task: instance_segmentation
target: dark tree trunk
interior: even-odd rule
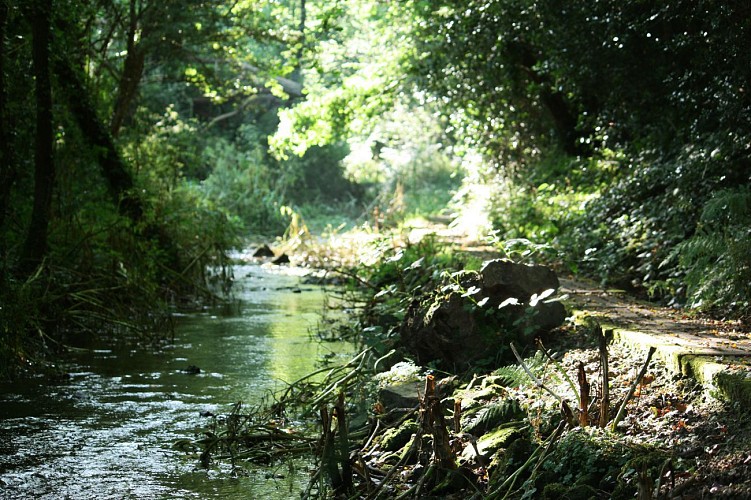
[[[578,140],[583,136],[577,129],[577,119],[565,97],[561,92],[551,90],[552,85],[547,76],[542,75],[534,69],[538,61],[533,49],[529,45],[522,43],[511,43],[508,48],[509,53],[519,66],[528,79],[539,86],[541,90],[539,96],[541,103],[551,118],[559,144],[566,153],[573,156],[591,154],[591,146]]]
[[[136,0],[131,0],[130,4],[127,46],[127,54],[124,62],[122,75],[119,82],[118,92],[110,125],[110,132],[113,137],[117,137],[124,122],[129,114],[132,102],[135,96],[143,74],[145,58],[145,50],[136,40],[138,28],[138,16]]]
[[[5,47],[6,29],[9,13],[9,7],[3,0],[0,4],[0,229],[4,226],[5,219],[9,204],[10,191],[13,183],[14,173],[8,140],[7,120],[8,121],[6,106],[7,96],[5,73]],[[0,242],[0,258],[4,258],[5,254],[4,244]]]
[[[20,272],[25,275],[30,275],[39,265],[47,253],[47,234],[51,212],[52,197],[55,179],[53,155],[52,96],[50,78],[50,47],[51,39],[50,20],[52,9],[51,0],[37,0],[31,8],[32,40],[32,63],[35,80],[36,114],[34,197],[33,206],[30,224],[21,255]]]
[[[132,178],[116,149],[113,140],[103,123],[98,119],[96,109],[91,101],[90,94],[78,72],[62,57],[54,59],[55,71],[71,112],[78,126],[89,143],[100,151],[99,161],[104,176],[108,183],[108,189],[121,214],[126,216],[135,221],[141,221],[143,211],[140,199],[132,192],[133,184]]]

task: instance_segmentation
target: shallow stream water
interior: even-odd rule
[[[72,353],[66,361],[70,379],[53,385],[39,381],[0,385],[0,499],[164,498],[297,498],[308,479],[304,460],[265,468],[252,468],[239,474],[222,465],[203,470],[196,461],[171,447],[177,439],[191,438],[207,422],[200,412],[229,413],[232,404],[240,400],[251,404],[315,369],[322,356],[346,356],[352,349],[343,344],[319,343],[313,334],[322,318],[324,292],[320,287],[302,284],[300,275],[291,268],[240,266],[235,267],[237,305],[179,316],[174,342],[164,349],[98,346]],[[193,376],[184,370],[192,364],[202,370]]]

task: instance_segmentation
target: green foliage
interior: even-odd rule
[[[285,187],[284,175],[275,176],[258,145],[250,142],[245,147],[218,137],[203,153],[202,160],[211,166],[211,173],[200,184],[203,198],[216,209],[232,215],[242,222],[244,229],[261,232],[281,233],[286,225],[279,211],[284,202],[283,192]]]
[[[679,243],[671,253],[666,263],[670,263],[670,259],[678,259],[680,268],[686,272],[684,280],[687,286],[686,294],[690,306],[707,310],[718,309],[724,312],[731,312],[737,315],[746,315],[751,301],[751,189],[747,186],[716,192],[704,206],[696,233],[687,240]]]
[[[713,251],[706,235],[694,239],[694,234],[708,231],[701,210],[717,192],[749,184],[750,103],[746,89],[751,73],[747,48],[750,32],[744,7],[706,2],[680,2],[665,6],[620,3],[613,1],[568,5],[556,0],[526,2],[467,0],[460,2],[408,2],[395,9],[416,17],[410,28],[414,50],[408,56],[413,81],[448,105],[437,107],[447,121],[457,152],[463,152],[468,174],[457,201],[469,220],[487,212],[500,241],[523,238],[536,243],[554,243],[570,270],[598,275],[603,280],[680,304],[689,286],[690,302],[716,306],[722,301],[729,305],[743,288],[726,277],[699,285],[697,269],[715,257],[730,266],[740,262],[738,257],[718,255],[722,237],[715,238]],[[484,155],[478,162],[471,153]],[[728,286],[721,293],[718,282]]]
[[[299,204],[306,203],[334,206],[358,200],[361,195],[361,189],[349,179],[345,177],[341,164],[349,149],[347,143],[336,143],[323,146],[317,146],[309,148],[302,157],[292,157],[277,163],[284,171],[294,173],[294,178],[288,189],[288,196],[292,202]]]
[[[0,354],[11,368],[59,342],[89,332],[158,331],[168,302],[182,304],[198,297],[208,301],[229,281],[227,250],[238,244],[240,230],[283,232],[286,222],[278,209],[300,172],[279,172],[300,166],[279,166],[266,155],[266,135],[276,127],[275,108],[290,92],[299,94],[299,84],[282,77],[293,70],[284,53],[300,36],[297,15],[285,5],[261,0],[225,6],[192,1],[175,4],[150,1],[79,5],[53,3],[52,23],[54,63],[50,66],[53,95],[54,175],[43,178],[52,195],[45,261],[31,277],[18,270],[34,197],[35,111],[35,84],[30,65],[34,21],[27,6],[3,4],[0,22],[0,124],[14,123],[12,132],[0,126],[0,185],[0,241],[2,296]],[[135,199],[138,209],[127,216],[117,203]],[[84,114],[75,106],[78,99],[86,103]],[[68,99],[73,83],[80,95]],[[27,311],[23,321],[18,311]]]
[[[431,284],[441,279],[444,270],[454,268],[458,263],[457,258],[446,250],[438,241],[434,233],[426,236],[416,243],[408,243],[404,246],[395,246],[391,240],[385,240],[378,242],[378,260],[366,269],[364,273],[365,278],[373,287],[401,295],[411,293],[417,290],[427,290]]]
[[[337,143],[354,134],[367,137],[378,116],[392,107],[396,93],[396,86],[393,79],[398,76],[400,54],[403,49],[403,39],[399,39],[399,26],[385,24],[388,6],[369,0],[340,3],[322,8],[320,27],[325,26],[332,30],[325,34],[328,38],[315,48],[311,55],[310,68],[303,73],[309,96],[294,106],[280,112],[280,126],[269,143],[279,158],[292,154],[301,156],[311,147]]]
[[[438,242],[436,236],[431,234],[414,243],[399,244],[392,238],[383,238],[372,243],[374,256],[369,263],[353,270],[357,277],[353,284],[367,284],[366,297],[366,306],[361,315],[361,321],[366,327],[362,332],[362,339],[367,345],[375,347],[381,355],[393,346],[394,339],[394,330],[405,316],[411,302],[429,295],[443,279],[446,270],[464,267],[464,262]]]
[[[19,282],[11,277],[7,270],[2,268],[0,292],[0,351],[0,378],[5,379],[11,378],[32,363],[34,354],[39,351],[39,345],[42,341],[41,334],[43,325],[40,310],[42,303],[38,298],[40,291],[38,274],[23,282]],[[27,335],[33,331],[35,335]]]
[[[608,492],[612,498],[632,498],[638,493],[651,492],[653,487],[659,480],[666,462],[669,458],[668,454],[652,447],[628,445],[601,431],[591,427],[575,429],[566,433],[551,453],[543,462],[538,476],[534,481],[536,486],[541,490],[545,488],[547,498],[552,498],[553,489],[575,498],[577,494],[585,494],[584,498],[589,498],[585,493],[595,491]]]
[[[615,483],[621,468],[630,458],[630,451],[625,445],[593,428],[580,428],[571,431],[564,435],[552,454],[545,461],[542,465],[544,479],[539,481],[542,485],[548,482],[558,482],[568,485],[575,485],[584,484],[609,491]],[[550,478],[555,478],[555,481],[545,481]]]
[[[508,387],[515,387],[526,386],[533,382],[521,365],[515,364],[511,364],[500,367],[492,373],[499,378],[498,383]],[[542,351],[536,351],[534,356],[525,359],[525,364],[532,373],[541,378],[548,362]]]
[[[521,420],[526,416],[516,399],[502,399],[484,406],[480,409],[470,422],[463,426],[463,430],[476,436],[481,435],[490,430],[498,427],[504,423],[508,423]]]

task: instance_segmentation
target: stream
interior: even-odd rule
[[[229,464],[216,464],[207,470],[200,467],[195,456],[187,456],[171,447],[177,439],[192,438],[207,422],[201,413],[227,414],[237,400],[252,404],[315,369],[323,356],[349,357],[353,348],[343,343],[322,343],[313,335],[322,319],[325,292],[320,286],[303,284],[300,269],[240,264],[234,268],[236,304],[178,316],[174,342],[160,349],[105,345],[74,351],[64,361],[71,378],[58,383],[36,380],[0,385],[0,499],[164,498],[297,498],[308,481],[308,463],[303,459],[266,467],[231,470]],[[185,369],[192,365],[201,368],[200,374],[188,374]]]

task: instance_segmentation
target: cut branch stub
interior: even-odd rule
[[[590,400],[590,385],[586,378],[586,375],[583,362],[580,362],[578,368],[578,379],[580,392],[579,411],[579,422],[582,427],[585,427],[589,425],[589,418],[588,411]]]
[[[596,331],[598,336],[601,367],[601,394],[599,424],[600,428],[605,428],[609,420],[610,408],[609,381],[609,364],[607,344],[607,334],[603,332],[598,324]]]

